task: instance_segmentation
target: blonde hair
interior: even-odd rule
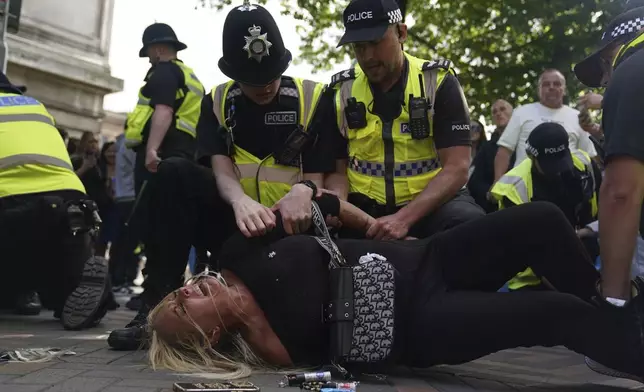
[[[216,380],[233,379],[249,377],[254,369],[266,368],[266,364],[252,351],[248,344],[239,333],[231,334],[231,346],[230,353],[219,352],[213,348],[207,335],[194,321],[188,314],[188,319],[199,334],[174,335],[175,341],[169,336],[164,336],[154,329],[154,321],[159,312],[167,304],[167,299],[163,299],[148,315],[148,322],[151,332],[151,342],[148,355],[151,365],[154,370],[161,368],[183,373],[196,374],[200,377]],[[197,279],[210,275],[216,277],[223,285],[225,282],[219,273],[205,272],[192,278]],[[213,305],[217,308],[213,300]]]

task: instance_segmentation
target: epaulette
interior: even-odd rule
[[[437,59],[439,60],[434,60],[428,61],[423,64],[422,69],[423,71],[438,68],[442,68],[448,71],[451,67],[451,61],[444,59]]]
[[[338,84],[346,81],[355,79],[356,75],[355,68],[351,68],[337,73],[333,75],[331,79],[331,84],[330,82],[329,87],[333,87]]]

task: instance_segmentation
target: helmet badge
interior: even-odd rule
[[[257,9],[257,7],[253,5],[250,4],[250,0],[244,0],[243,5],[236,8],[239,11],[251,11]]]
[[[246,43],[243,48],[248,54],[248,59],[253,58],[259,63],[261,63],[262,58],[270,55],[269,50],[272,44],[267,38],[267,33],[261,34],[261,27],[254,25],[248,29],[250,36],[244,36]]]

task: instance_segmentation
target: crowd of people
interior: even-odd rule
[[[490,116],[496,128],[488,140],[484,124],[474,120],[450,60],[417,58],[404,51],[408,31],[396,0],[353,0],[343,12],[345,31],[338,45],[350,45],[358,64],[323,83],[284,75],[293,58],[274,19],[264,7],[246,2],[230,11],[224,25],[220,69],[230,80],[207,92],[192,69],[177,57],[187,47],[167,24],[155,23],[144,30],[139,56],[152,64],[121,137],[100,147],[94,135],[87,132],[72,152],[44,106],[2,75],[0,89],[0,254],[20,255],[23,260],[2,271],[5,308],[29,315],[51,308],[67,330],[93,327],[116,305],[114,293],[128,293],[137,274],[140,254],[145,253],[143,292],[127,304],[138,312],[130,323],[109,333],[108,344],[115,350],[148,349],[152,366],[211,374],[215,379],[248,376],[254,367],[294,367],[332,364],[342,373],[381,370],[395,363],[419,367],[463,363],[500,350],[522,346],[564,346],[585,356],[587,365],[596,372],[644,381],[644,306],[637,248],[644,186],[642,137],[634,131],[640,113],[635,96],[644,59],[644,1],[634,0],[608,25],[599,49],[575,68],[578,79],[590,87],[608,86],[605,96],[588,92],[572,107],[565,104],[566,79],[558,69],[545,69],[534,83],[539,101],[516,107],[501,97],[492,103]],[[201,267],[187,282],[184,274],[191,249]],[[590,111],[602,111],[602,123],[594,123]]]

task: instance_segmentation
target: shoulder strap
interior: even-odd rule
[[[314,237],[321,246],[324,249],[329,253],[330,258],[329,269],[336,268],[343,266],[346,266],[346,261],[337,246],[331,238],[323,215],[317,203],[313,200],[312,205],[312,220],[315,226],[315,231],[317,235]]]
[[[339,72],[335,74],[331,77],[331,82],[328,86],[332,88],[335,86],[346,81],[351,80],[355,80],[356,76],[355,68],[352,68]]]
[[[434,110],[434,105],[437,88],[438,73],[439,69],[443,69],[449,71],[451,67],[451,61],[444,59],[426,61],[422,66],[422,70],[425,82],[424,91],[426,96],[431,104],[431,107],[429,113],[430,119],[433,118]]]

